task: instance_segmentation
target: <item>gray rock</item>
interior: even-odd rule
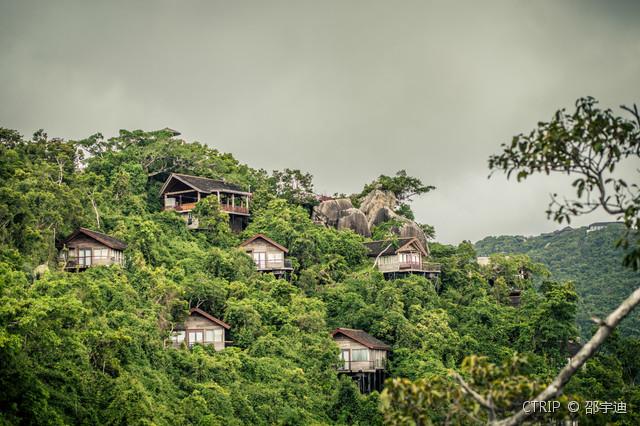
[[[337,229],[350,229],[359,234],[366,237],[370,237],[371,234],[367,219],[363,212],[358,209],[354,208],[350,208],[342,211],[342,216],[338,219]]]
[[[360,205],[360,209],[367,217],[370,224],[373,216],[374,218],[379,210],[385,207],[393,212],[397,206],[397,200],[394,194],[389,191],[384,191],[376,189],[365,196]]]
[[[415,237],[421,242],[424,247],[428,247],[427,239],[425,234],[421,227],[415,222],[408,219],[406,221],[401,228],[397,232],[400,237]]]
[[[394,219],[399,219],[399,220],[403,219],[388,207],[384,206],[376,210],[373,210],[368,218],[368,222],[370,229],[382,223]]]
[[[342,212],[353,208],[352,202],[348,199],[337,199],[333,200],[322,201],[320,204],[314,207],[313,214],[313,220],[324,224],[328,226],[336,228],[339,220],[342,215]]]
[[[346,198],[324,201],[315,207],[312,216],[314,221],[336,229],[350,229],[363,236],[370,237],[372,227],[391,220],[401,221],[402,225],[393,227],[391,231],[401,237],[417,237],[426,248],[427,240],[425,234],[417,223],[395,213],[398,202],[393,193],[376,189],[367,195],[363,200],[359,209],[354,208],[350,200]]]

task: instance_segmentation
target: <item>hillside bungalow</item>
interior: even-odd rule
[[[270,273],[278,277],[289,278],[290,274],[293,269],[290,261],[284,257],[288,253],[288,249],[262,234],[256,234],[239,245],[253,260],[258,271],[264,273]]]
[[[105,234],[85,228],[80,227],[62,242],[59,259],[63,262],[65,270],[83,270],[90,267],[101,266],[106,266],[115,264],[124,265],[124,256],[123,252],[127,246],[124,242]]]
[[[173,347],[181,347],[183,344],[188,347],[192,347],[197,344],[206,345],[212,345],[216,351],[223,350],[228,342],[226,339],[226,331],[231,327],[228,324],[212,316],[206,312],[198,308],[192,308],[187,318],[183,324],[177,327],[170,337]]]
[[[368,250],[368,256],[374,259],[374,265],[388,279],[400,278],[409,274],[416,274],[424,276],[431,279],[438,277],[441,271],[441,265],[437,263],[427,262],[426,260],[429,256],[428,247],[424,247],[422,243],[416,237],[411,238],[399,238],[396,240],[383,240],[363,243]]]
[[[340,349],[340,363],[338,366],[338,371],[349,375],[358,382],[361,392],[366,393],[376,390],[380,391],[384,382],[387,357],[391,347],[362,330],[345,328],[337,328],[331,334],[334,340]]]
[[[192,216],[192,211],[198,201],[211,195],[215,195],[219,200],[221,209],[229,214],[231,228],[237,232],[243,231],[247,224],[249,215],[249,203],[252,193],[243,191],[240,186],[220,180],[182,174],[172,173],[165,182],[159,193],[163,198],[163,209],[176,211],[181,214],[190,229],[198,229],[198,220]]]

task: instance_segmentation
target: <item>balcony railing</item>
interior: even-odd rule
[[[441,272],[441,264],[437,263],[423,262],[422,263],[418,262],[399,262],[399,270],[415,270],[429,272]]]
[[[106,266],[114,264],[122,264],[122,261],[118,260],[114,257],[92,256],[91,257],[77,258],[69,258],[66,262],[65,269],[88,268],[94,266]]]
[[[247,207],[241,206],[234,206],[230,205],[222,204],[220,206],[222,210],[227,212],[234,213],[245,214],[249,214],[249,210]]]
[[[195,201],[194,203],[188,203],[176,204],[172,206],[170,205],[166,205],[164,206],[164,210],[186,211],[189,211],[194,209],[196,205]]]
[[[255,260],[254,258],[254,262],[258,270],[264,270],[287,269],[292,269],[292,264],[289,259],[279,260]]]
[[[220,209],[225,212],[243,214],[249,214],[249,209],[244,206],[235,206],[224,204],[220,204]],[[188,203],[176,204],[173,206],[165,205],[164,210],[174,210],[180,212],[185,211],[189,211],[193,210],[196,206],[196,202]]]
[[[386,359],[377,359],[379,360],[367,361],[342,361],[336,366],[339,371],[361,371],[384,369],[386,364]]]

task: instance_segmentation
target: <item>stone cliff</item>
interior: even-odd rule
[[[392,226],[391,231],[401,237],[417,237],[426,247],[427,241],[425,234],[417,223],[394,212],[398,206],[398,201],[393,193],[388,191],[374,190],[368,194],[362,201],[359,209],[354,207],[350,199],[344,198],[324,201],[314,208],[313,219],[317,222],[338,229],[350,229],[363,236],[370,237],[373,227],[392,220],[399,222],[398,226]]]

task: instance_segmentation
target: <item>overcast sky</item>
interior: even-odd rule
[[[185,139],[202,141],[254,167],[267,169],[298,168],[313,173],[318,193],[355,192],[378,175],[404,169],[438,189],[414,201],[417,220],[436,226],[437,240],[452,243],[502,234],[536,234],[558,228],[544,216],[550,192],[566,182],[544,177],[518,184],[498,175],[488,180],[487,158],[515,134],[531,130],[539,120],[547,120],[559,107],[571,107],[578,96],[593,95],[605,106],[617,109],[620,104],[640,103],[640,1],[506,1],[502,2],[354,1],[134,1],[0,1],[0,126],[17,129],[27,136],[42,127],[53,137],[81,138],[99,131],[110,137],[123,128],[153,130],[167,126],[181,131]],[[577,225],[607,218],[602,215],[591,215]]]

